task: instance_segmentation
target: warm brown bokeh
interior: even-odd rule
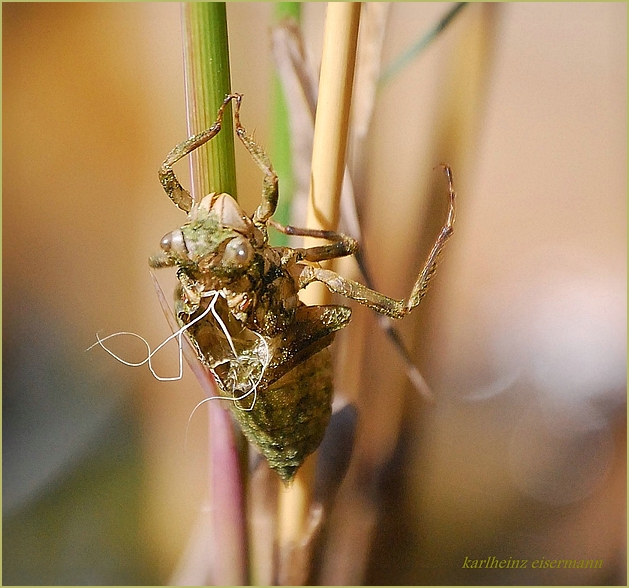
[[[507,4],[491,14],[495,27],[482,109],[475,119],[474,143],[453,161],[459,204],[456,229],[426,302],[400,326],[438,400],[432,408],[421,402],[408,385],[397,356],[373,323],[362,368],[361,419],[354,462],[331,522],[329,540],[341,556],[322,572],[321,580],[362,581],[340,565],[359,552],[357,540],[376,540],[367,566],[372,583],[542,583],[554,584],[625,583],[626,193],[626,5],[622,3]],[[96,332],[135,331],[154,343],[169,334],[145,264],[163,236],[183,219],[158,186],[157,170],[165,155],[185,134],[179,5],[164,3],[4,3],[3,8],[3,235],[5,372],[18,369],[8,361],[45,363],[47,358],[10,354],[24,330],[85,370],[84,381],[95,381],[133,417],[139,445],[140,496],[136,520],[125,520],[110,536],[137,534],[137,566],[148,582],[166,582],[182,551],[205,491],[204,416],[194,416],[184,451],[187,417],[202,394],[189,372],[178,383],[156,383],[147,371],[119,365],[97,348],[84,355]],[[439,40],[380,93],[369,141],[367,174],[356,183],[364,192],[365,247],[379,289],[390,296],[406,297],[436,228],[432,219],[424,232],[426,185],[438,186],[429,212],[439,218],[445,183],[434,167],[454,149],[460,129],[443,127],[442,99],[456,84],[465,93],[466,71],[449,71],[456,48],[483,7],[469,6]],[[272,62],[270,47],[271,5],[235,3],[228,6],[233,89],[244,94],[243,123],[268,145]],[[405,3],[392,6],[383,61],[388,64],[444,13],[441,3]],[[463,570],[464,558],[603,559],[603,570]],[[250,211],[259,197],[262,177],[238,148],[240,202]],[[43,521],[56,505],[29,511],[64,475],[51,473],[28,498],[16,487],[14,517],[26,510]],[[320,53],[323,4],[305,6],[303,19],[313,55]],[[134,582],[130,576],[90,575],[89,571],[68,583]],[[5,404],[18,403],[25,388],[5,386]],[[50,514],[49,524],[68,533],[82,531]],[[383,481],[378,529],[371,498]],[[5,527],[4,552],[17,542]],[[49,581],[63,584],[64,575],[53,567]],[[164,358],[163,371],[176,370],[176,360]],[[40,442],[34,423],[30,449]],[[361,477],[381,471],[381,480]],[[113,389],[124,382],[123,398]]]

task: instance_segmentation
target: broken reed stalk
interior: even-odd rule
[[[344,171],[350,109],[360,14],[360,3],[328,3],[326,16],[318,100],[316,113],[307,228],[335,230],[338,223],[340,195]],[[279,511],[280,583],[302,583],[307,579],[308,569],[300,569],[299,561],[304,562],[303,551],[308,529],[311,501],[312,482],[314,477],[314,460],[312,455],[298,471],[290,487],[280,489]],[[329,293],[325,287],[317,288],[318,284],[311,284],[301,298],[306,304],[319,305],[328,303]],[[313,245],[307,239],[305,247]]]
[[[206,554],[211,563],[209,580],[215,585],[243,585],[248,581],[243,482],[230,414],[216,402],[210,402],[208,407],[209,417],[209,499],[211,522],[211,553]],[[225,96],[231,91],[226,12],[225,3],[183,3],[182,10],[184,29],[184,62],[188,132],[190,136],[210,127]],[[227,192],[236,198],[236,178],[234,148],[233,125],[230,105],[225,113],[221,132],[209,142],[191,154],[191,172],[192,194],[196,201],[211,192]]]

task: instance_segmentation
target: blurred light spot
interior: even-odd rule
[[[518,381],[524,382],[537,393],[551,427],[563,426],[573,429],[596,429],[626,402],[626,276],[598,267],[599,260],[587,251],[556,249],[551,261],[542,266],[538,262],[546,252],[531,253],[532,258],[524,261],[524,267],[514,268],[485,290],[479,310],[479,324],[486,333],[485,369],[494,375],[491,383],[476,387],[469,399],[484,400],[508,390]]]
[[[521,415],[510,439],[509,456],[511,474],[518,488],[528,496],[548,504],[569,504],[588,497],[605,477],[610,467],[614,449],[612,421],[626,403],[626,285],[624,272],[582,249],[557,247],[549,258],[547,250],[532,251],[485,289],[476,319],[486,335],[485,341],[479,338],[478,347],[486,364],[483,370],[493,376],[491,383],[476,387],[468,399],[487,400],[509,390],[518,390],[519,400],[532,406]]]
[[[600,419],[623,402],[623,391],[626,387],[626,288],[618,281],[589,280],[589,276],[579,276],[562,282],[544,292],[537,302],[537,311],[531,325],[531,374],[533,381],[554,421],[557,413],[567,415],[570,426],[579,428],[600,427]],[[593,403],[596,399],[600,408],[597,412]]]

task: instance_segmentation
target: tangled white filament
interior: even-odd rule
[[[121,363],[133,367],[138,367],[147,363],[152,374],[158,381],[175,381],[181,379],[183,375],[183,349],[182,338],[184,332],[211,312],[224,334],[237,361],[242,361],[243,356],[239,355],[233,344],[233,340],[225,324],[215,309],[216,302],[221,294],[218,290],[205,293],[204,297],[214,296],[205,311],[186,325],[168,337],[152,351],[150,345],[142,336],[132,332],[118,332],[102,338],[97,334],[97,342],[90,346],[87,351],[99,345],[109,354]],[[128,362],[116,354],[103,343],[107,340],[120,335],[130,335],[139,339],[147,346],[148,356],[140,362]],[[171,377],[159,376],[153,368],[151,361],[153,355],[174,338],[177,339],[179,354],[179,372],[177,376]],[[249,411],[253,409],[257,398],[257,388],[262,380],[265,371],[270,362],[270,356],[268,344],[261,334],[253,332],[262,342],[263,350],[260,363],[262,367],[258,380],[254,383],[250,382],[251,386],[246,392],[239,396],[230,398],[222,396],[214,396],[206,398],[197,404],[190,415],[190,419],[201,405],[210,400],[220,399],[238,402],[253,393],[253,401],[247,409],[236,405],[240,410]]]

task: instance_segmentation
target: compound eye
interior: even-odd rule
[[[244,236],[237,236],[229,241],[226,246],[223,256],[223,263],[240,267],[246,266],[253,258],[254,253],[250,243]]]
[[[161,248],[167,253],[175,253],[185,257],[188,253],[187,249],[182,231],[178,229],[167,234],[161,239],[160,244]]]

